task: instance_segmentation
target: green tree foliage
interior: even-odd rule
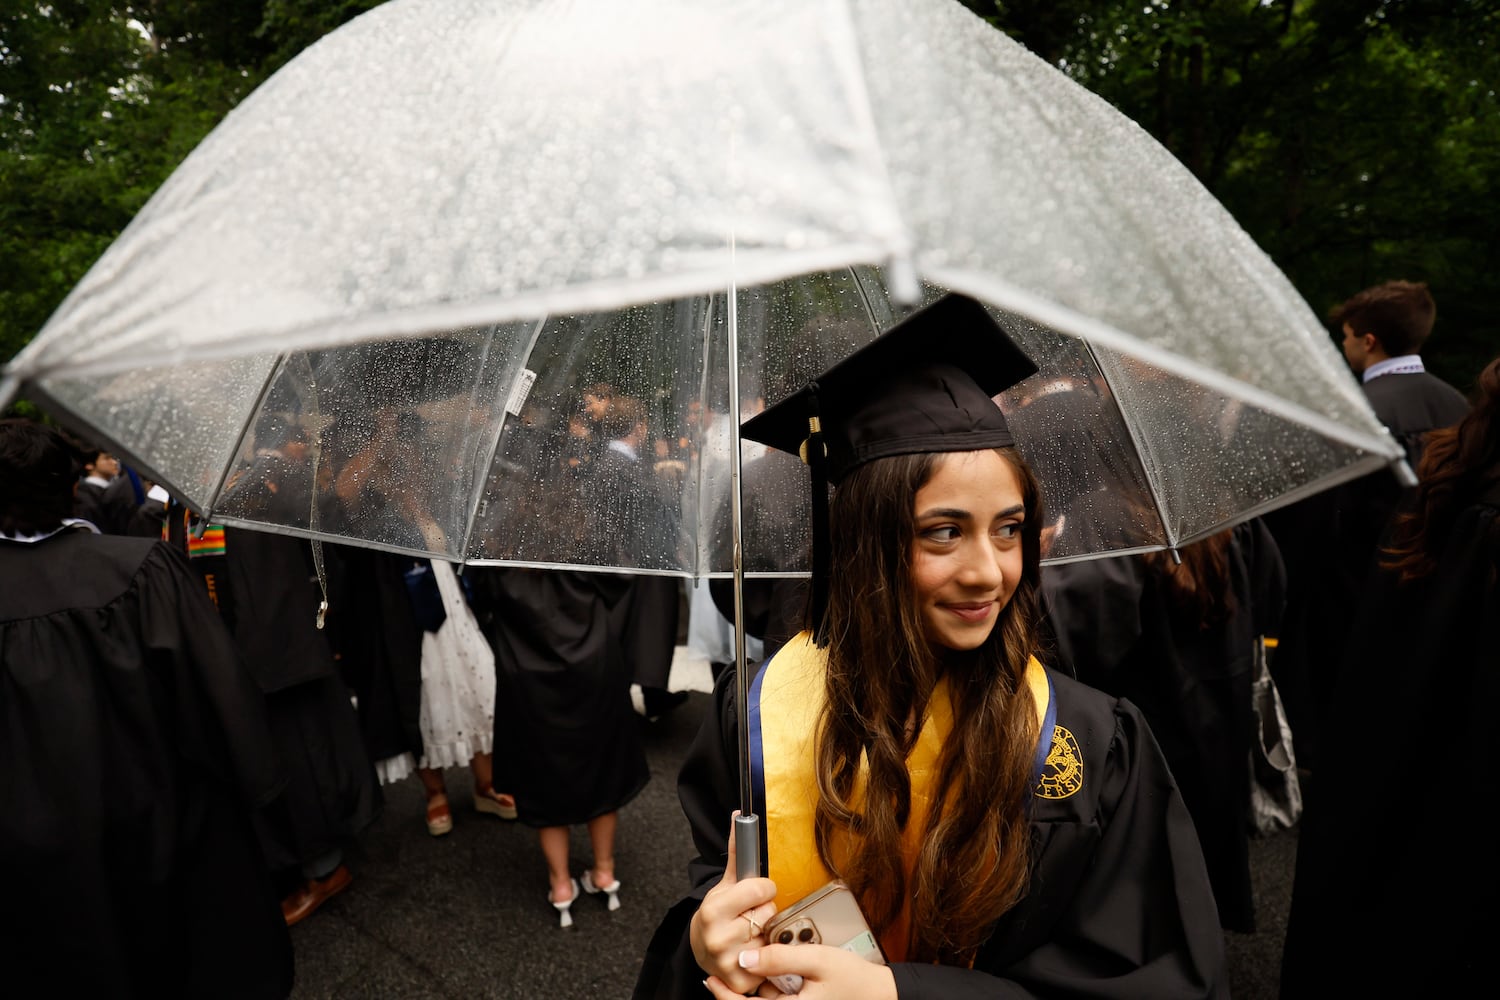
[[[1491,235],[1500,229],[1500,57],[1500,4],[1493,0],[1141,0],[1131,4],[1100,0],[967,0],[965,4],[1120,108],[1175,153],[1224,204],[1320,313],[1367,286],[1392,278],[1428,281],[1439,304],[1439,326],[1425,353],[1432,368],[1462,387],[1500,350],[1500,246]]]
[[[1434,368],[1461,386],[1500,348],[1500,246],[1490,234],[1500,229],[1500,116],[1496,88],[1500,83],[1500,0],[1078,0],[961,0],[969,7],[1122,109],[1171,149],[1230,210],[1320,312],[1367,285],[1395,276],[1429,281],[1439,302],[1439,330],[1426,352]],[[24,344],[155,188],[230,108],[297,52],[380,0],[59,0],[21,2],[0,10],[0,352],[6,359]]]
[[[9,359],[37,332],[60,301],[169,174],[231,108],[279,66],[323,34],[380,1],[283,0],[141,0],[133,3],[104,0],[21,1],[0,8],[0,279],[0,359]]]

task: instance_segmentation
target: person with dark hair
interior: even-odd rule
[[[93,445],[84,444],[81,449],[84,477],[79,480],[74,502],[74,516],[91,522],[101,533],[139,536],[156,539],[160,537],[168,497],[164,490],[154,489],[141,482],[140,477],[111,454]]]
[[[1360,292],[1331,311],[1331,322],[1341,332],[1344,353],[1378,416],[1404,446],[1414,469],[1420,462],[1422,437],[1433,429],[1453,425],[1465,415],[1469,407],[1461,392],[1426,371],[1418,351],[1430,335],[1436,318],[1436,305],[1425,283],[1392,280]]]
[[[807,510],[810,490],[805,468],[796,456],[768,448],[755,458],[742,446],[742,538],[749,570],[807,571],[805,545],[799,548],[779,526],[786,507]],[[769,399],[778,401],[798,391],[812,375],[826,369],[873,338],[867,321],[820,314],[804,322],[794,337],[795,349],[785,358],[770,353],[766,361],[779,360],[786,364],[763,373]],[[742,609],[747,636],[762,641],[763,657],[768,659],[799,632],[808,592],[806,577],[775,577],[743,580]],[[716,513],[717,566],[732,565],[731,500],[727,488]],[[722,618],[732,625],[735,619],[734,580],[715,578],[708,585],[711,597]],[[722,666],[714,672],[716,681]]]
[[[1269,515],[1267,520],[1286,559],[1289,580],[1286,624],[1272,668],[1299,741],[1299,761],[1316,769],[1333,676],[1350,624],[1349,608],[1361,594],[1387,524],[1402,498],[1403,488],[1391,472],[1382,470]],[[1330,323],[1342,333],[1344,353],[1376,415],[1405,450],[1411,469],[1419,469],[1424,439],[1435,429],[1455,425],[1468,411],[1468,402],[1457,389],[1426,371],[1418,351],[1431,335],[1436,315],[1435,303],[1425,282],[1389,281],[1362,291],[1330,311]]]
[[[77,474],[71,447],[58,432],[26,420],[0,420],[0,626],[0,878],[6,890],[0,911],[0,951],[8,994],[32,997],[65,990],[94,997],[287,997],[292,987],[292,947],[252,824],[252,812],[271,804],[282,788],[262,697],[185,558],[162,543],[67,528]]]
[[[1500,929],[1493,900],[1500,889],[1500,868],[1489,823],[1470,817],[1447,822],[1413,817],[1407,806],[1413,795],[1428,801],[1463,803],[1482,813],[1497,790],[1491,767],[1498,757],[1492,713],[1500,698],[1500,362],[1497,357],[1480,374],[1476,408],[1458,424],[1429,434],[1414,497],[1396,519],[1371,589],[1361,600],[1333,695],[1317,791],[1304,816],[1282,971],[1283,998],[1365,992],[1399,996],[1465,996],[1482,994],[1491,981],[1490,949]]]
[[[581,891],[604,899],[610,911],[620,908],[621,881],[614,865],[619,813],[651,779],[630,695],[631,673],[617,622],[619,608],[628,602],[634,578],[612,573],[473,566],[465,572],[473,584],[476,615],[495,653],[494,781],[513,795],[519,822],[535,829],[547,868],[548,900],[563,927],[573,926],[574,904]],[[505,446],[537,453],[560,474],[556,479],[524,471],[505,495],[522,514],[517,523],[540,525],[559,563],[591,563],[610,550],[626,527],[605,511],[618,499],[606,491],[610,504],[589,489],[597,472],[593,465],[572,466],[566,428],[558,426],[543,444],[512,438]],[[571,875],[570,826],[586,825],[593,856],[580,879]],[[496,462],[498,468],[519,468],[509,451]]]
[[[1077,679],[1139,706],[1159,743],[1190,812],[1205,855],[1222,927],[1248,933],[1255,929],[1248,834],[1249,775],[1247,761],[1257,738],[1252,701],[1253,647],[1259,636],[1277,637],[1285,599],[1285,569],[1274,540],[1261,521],[1252,521],[1181,549],[1178,561],[1166,552],[1068,563],[1043,569],[1043,592],[1062,667],[1074,669]]]
[[[120,474],[122,468],[119,460],[107,451],[91,443],[84,442],[79,445],[78,451],[82,461],[82,476],[79,480],[74,497],[74,516],[88,521],[104,533],[119,533],[111,530],[116,514],[106,506],[105,499],[106,493]]]
[[[1140,711],[1042,666],[1036,658],[1042,497],[992,396],[1036,370],[977,302],[951,295],[924,309],[745,425],[744,435],[786,452],[805,451],[813,464],[813,553],[808,627],[765,664],[749,686],[748,716],[740,717],[733,669],[716,686],[714,706],[683,767],[678,790],[700,855],[690,864],[692,891],[670,911],[651,941],[636,997],[773,997],[804,986],[810,995],[870,998],[1034,996],[1226,996],[1222,934],[1191,820]],[[739,800],[741,739],[749,748],[749,791],[764,825],[759,877],[739,879],[731,814]],[[778,915],[833,880],[844,883],[869,930],[851,920],[769,928]],[[818,511],[824,477],[835,487],[824,522]]]

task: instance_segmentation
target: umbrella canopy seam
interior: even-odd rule
[[[474,527],[499,448],[501,439],[510,415],[507,409],[503,408],[496,423],[495,433],[484,452],[485,459],[478,467],[479,472],[473,494],[467,506],[467,517],[462,542],[458,550],[460,565],[467,564]],[[503,398],[508,402],[532,365],[532,354],[548,319],[545,315],[535,323],[521,361],[517,363],[515,375]],[[490,333],[490,345],[492,346],[495,333],[493,328]]]
[[[1135,454],[1141,465],[1142,474],[1156,510],[1166,541],[1166,547],[1175,550],[1178,546],[1176,525],[1169,521],[1166,504],[1159,488],[1160,462],[1136,422],[1130,418],[1120,401],[1117,389],[1109,368],[1100,364],[1093,345],[1084,340],[1083,346],[1109,391],[1109,399],[1135,446]],[[1153,468],[1147,469],[1145,459],[1150,457]]]
[[[1394,460],[1404,457],[1404,452],[1361,397],[1352,402],[1351,410],[1369,429],[1363,434],[1320,413],[1181,356],[1000,281],[979,276],[969,271],[935,267],[923,269],[923,276],[938,285],[968,294],[983,301],[1028,315],[1036,321],[1091,344],[1117,351],[1306,427],[1340,443]],[[1358,394],[1359,390],[1351,375],[1349,387]]]

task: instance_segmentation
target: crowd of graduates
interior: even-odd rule
[[[678,707],[688,695],[665,690],[678,632],[680,583],[673,578],[467,566],[460,575],[446,562],[205,522],[110,454],[46,426],[11,418],[3,426],[7,597],[1,608],[8,667],[30,661],[4,685],[7,779],[10,812],[0,850],[6,872],[67,868],[86,898],[57,899],[23,877],[18,894],[43,899],[7,944],[57,961],[90,957],[85,978],[103,995],[282,996],[290,989],[292,965],[287,931],[355,881],[345,855],[382,810],[381,785],[417,773],[427,795],[426,828],[435,837],[450,832],[458,812],[535,827],[551,887],[546,895],[566,927],[578,892],[606,893],[611,910],[620,904],[613,849],[617,812],[650,780],[631,686],[652,720]],[[573,475],[603,478],[658,474],[632,452],[645,422],[638,403],[594,387],[605,401],[563,457]],[[305,504],[309,483],[295,473],[307,445],[276,415],[263,419],[237,478],[244,511]],[[428,512],[405,503],[393,480],[366,477],[382,459],[368,434],[342,453],[329,517],[395,508],[427,548],[445,551],[443,530]],[[468,765],[474,814],[452,808],[442,770]],[[586,823],[593,852],[580,876],[568,856],[568,827]],[[111,793],[82,812],[56,790],[69,782]],[[151,871],[130,852],[148,846]],[[211,865],[220,889],[201,887]]]
[[[468,766],[475,814],[536,827],[551,903],[565,927],[578,893],[621,893],[613,852],[619,812],[650,779],[629,689],[639,685],[646,717],[672,711],[687,695],[667,688],[685,593],[674,577],[466,566],[204,522],[108,453],[36,423],[0,422],[0,748],[0,869],[22,907],[0,907],[5,953],[32,955],[23,985],[68,962],[98,995],[284,997],[292,983],[289,927],[354,881],[344,854],[381,811],[381,784],[417,773],[427,795],[426,829],[442,837],[456,820],[442,770]],[[1410,800],[1441,790],[1484,793],[1493,746],[1484,714],[1494,695],[1500,631],[1500,358],[1480,374],[1473,400],[1424,371],[1419,352],[1436,314],[1425,285],[1393,281],[1355,295],[1332,316],[1346,355],[1377,415],[1404,447],[1420,485],[1404,488],[1384,470],[1176,551],[1042,567],[1037,596],[1046,665],[1136,706],[1151,730],[1189,813],[1223,929],[1254,930],[1249,854],[1252,749],[1262,737],[1252,703],[1253,652],[1266,637],[1280,639],[1270,667],[1286,703],[1306,797],[1282,995],[1319,996],[1334,986],[1467,984],[1495,922],[1486,901],[1498,875],[1480,827],[1418,818]],[[580,547],[649,547],[639,533],[674,531],[673,489],[665,485],[653,510],[587,511],[590,492],[649,497],[695,462],[727,461],[726,419],[702,408],[688,420],[693,439],[655,440],[643,405],[600,383],[587,392],[550,456],[577,489],[523,497],[539,518],[568,525]],[[424,550],[451,549],[439,519],[391,490],[376,495],[373,451],[357,442],[344,446],[328,515],[357,519],[362,503],[396,511]],[[282,450],[256,456],[249,505],[307,506],[313,484],[290,473],[298,435],[272,422],[256,432]],[[747,629],[771,657],[800,630],[806,586],[784,581],[746,590]],[[581,871],[568,855],[568,827],[586,823],[593,854]],[[702,589],[694,603],[695,629],[726,636]],[[1434,876],[1437,855],[1461,859],[1461,869]],[[747,516],[754,516],[754,476],[747,476]]]

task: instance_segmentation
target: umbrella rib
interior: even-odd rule
[[[253,428],[268,395],[278,376],[284,368],[288,354],[283,352],[278,354],[275,361],[271,366],[251,408],[247,419],[243,422],[233,448],[223,463],[217,484],[203,512],[204,521],[208,521],[217,507],[224,489],[237,457],[240,453],[248,436]]]
[[[518,362],[515,375],[507,390],[493,437],[485,450],[485,461],[478,466],[480,474],[469,503],[462,545],[458,553],[460,564],[466,563],[479,506],[488,484],[491,471],[509,415],[505,407],[528,368],[533,351],[548,318],[544,316],[538,320],[533,328],[526,348]]]
[[[855,267],[850,265],[847,269],[853,282],[862,306],[873,333],[878,337],[881,332],[880,324],[876,318],[874,308],[866,288]]]
[[[704,442],[700,441],[694,481],[694,495],[692,508],[694,521],[692,535],[694,539],[692,569],[693,579],[698,580],[703,562],[702,554],[703,484],[704,463],[702,458]],[[708,392],[713,322],[714,296],[705,296],[706,305],[702,327],[702,357],[698,394],[703,414],[709,407]],[[736,425],[732,430],[732,439],[737,446],[739,438],[739,429]],[[700,425],[698,433],[702,437],[703,433]]]
[[[1093,345],[1085,340],[1080,340],[1094,365],[1108,388],[1111,400],[1134,444],[1136,455],[1141,464],[1143,474],[1167,542],[1167,548],[1175,551],[1178,547],[1177,533],[1169,521],[1164,501],[1160,494],[1152,469],[1147,468],[1145,459],[1150,452],[1143,437],[1121,404],[1115,384],[1108,370],[1100,362]]]

